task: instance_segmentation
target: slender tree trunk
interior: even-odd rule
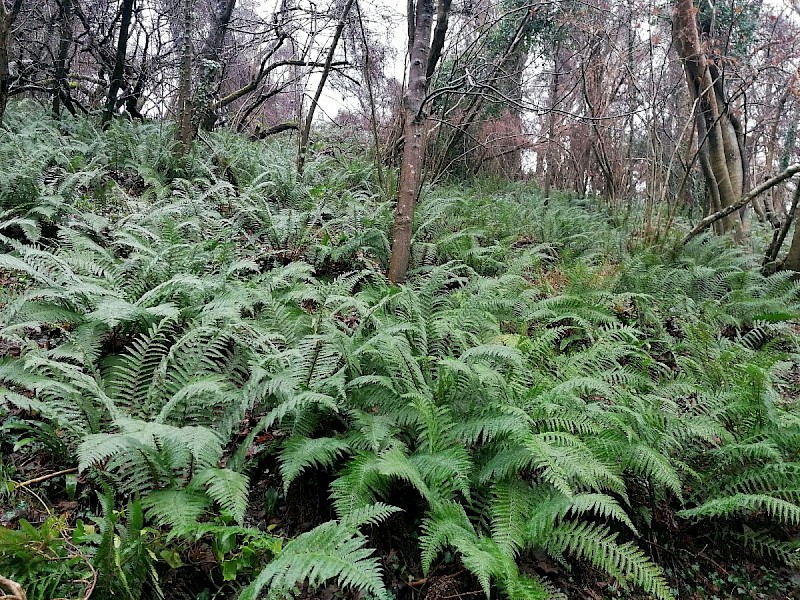
[[[774,167],[779,137],[778,131],[778,127],[781,121],[786,104],[790,96],[791,88],[787,88],[781,96],[777,104],[770,129],[766,139],[767,149],[764,170],[765,174],[773,171]],[[772,225],[777,228],[780,224],[781,216],[785,214],[786,209],[783,205],[785,198],[782,187],[772,190],[769,196],[766,196],[763,200],[766,216]]]
[[[401,283],[406,280],[409,263],[413,217],[421,180],[423,164],[427,116],[423,110],[428,88],[428,79],[427,74],[430,52],[433,15],[433,0],[417,0],[415,12],[411,13],[411,2],[409,2],[409,32],[413,34],[410,51],[409,82],[403,101],[403,110],[405,118],[403,155],[401,166],[399,191],[393,229],[392,250],[388,278],[394,283]]]
[[[454,163],[453,154],[466,138],[469,129],[476,123],[482,112],[484,103],[488,96],[484,94],[477,93],[471,95],[463,111],[464,116],[454,129],[452,134],[446,145],[446,149],[441,154],[442,158],[435,170],[435,174],[440,174]],[[506,70],[512,59],[519,53],[524,42],[527,26],[532,16],[530,12],[526,12],[518,24],[515,33],[508,41],[508,45],[498,59],[494,61],[488,74],[485,79],[494,85],[498,80],[507,78]],[[462,154],[465,160],[465,169],[468,150]],[[479,87],[470,91],[476,91]]]
[[[385,191],[385,179],[383,169],[378,128],[378,118],[376,112],[376,104],[372,80],[371,63],[371,56],[368,39],[366,33],[359,3],[356,1],[356,8],[360,32],[364,50],[363,59],[363,75],[367,90],[369,105],[371,130],[373,141],[374,162],[378,178],[378,183],[381,190]]]
[[[68,57],[69,49],[73,42],[72,15],[73,11],[72,0],[59,0],[58,4],[59,10],[59,42],[55,62],[55,83],[52,102],[52,112],[56,117],[60,114],[62,101],[69,112],[74,115],[76,112],[71,99],[67,80],[68,68]]]
[[[792,225],[800,200],[800,185],[798,185],[795,190],[790,208],[786,214],[783,222],[779,228],[776,228],[771,243],[766,252],[763,264],[766,268],[767,265],[774,264],[777,259],[778,254]]]
[[[550,93],[550,108],[548,116],[548,129],[546,153],[546,166],[544,186],[544,194],[545,202],[549,202],[555,171],[555,159],[553,149],[553,142],[555,134],[556,108],[559,98],[559,75],[560,63],[559,59],[560,51],[560,42],[556,42],[553,58],[553,70]]]
[[[123,0],[119,34],[116,51],[114,67],[106,100],[106,104],[102,119],[102,126],[106,128],[112,118],[116,108],[118,91],[122,88],[123,82],[130,26],[133,12],[134,0]]]
[[[782,267],[785,269],[794,271],[800,274],[800,226],[795,222],[795,228],[790,247],[786,257],[785,258]]]
[[[176,136],[177,146],[176,151],[181,155],[185,154],[188,150],[194,137],[193,118],[191,99],[192,57],[191,35],[192,25],[192,0],[183,0],[183,41],[181,53],[181,70],[178,94],[177,113],[177,125]]]
[[[3,118],[7,105],[9,96],[11,80],[9,65],[9,51],[12,40],[12,27],[17,16],[21,8],[22,0],[15,0],[10,10],[6,8],[5,0],[0,0],[0,123],[2,123]]]
[[[218,116],[213,98],[217,93],[223,73],[221,55],[231,19],[237,0],[219,0],[218,6],[214,12],[211,25],[199,57],[203,61],[209,61],[201,70],[200,80],[198,86],[202,91],[202,99],[199,106],[194,107],[198,113],[198,120],[204,130],[209,131],[213,129],[217,122]]]
[[[299,148],[297,162],[297,174],[302,175],[306,159],[311,128],[314,114],[328,77],[330,73],[336,49],[347,21],[347,17],[355,0],[347,0],[340,17],[330,46],[315,94],[312,100],[302,128],[299,143]]]
[[[0,123],[1,123],[8,101],[10,86],[9,59],[9,48],[11,41],[11,25],[10,20],[6,14],[4,8],[0,8]],[[0,0],[0,7],[3,7],[3,0]]]
[[[735,204],[744,194],[746,164],[740,141],[740,123],[730,115],[719,69],[707,55],[701,43],[697,19],[697,10],[692,0],[676,0],[673,15],[673,39],[679,56],[683,63],[690,99],[698,105],[697,115],[698,143],[702,145],[701,152],[706,152],[706,167],[703,172],[709,192],[723,210]],[[732,232],[737,242],[742,240],[744,222],[739,215],[730,214],[720,222],[724,232]]]

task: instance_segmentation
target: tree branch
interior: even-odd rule
[[[264,130],[257,129],[251,137],[251,140],[258,140],[266,138],[266,137],[287,131],[294,130],[294,131],[299,130],[299,125],[295,122],[284,122],[286,123],[281,123]]]
[[[69,468],[45,475],[31,479],[25,481],[14,485],[14,490],[18,489],[49,480],[59,476],[73,473],[77,473],[78,469],[76,468]]]
[[[726,208],[710,215],[701,220],[689,233],[682,241],[680,245],[684,245],[706,229],[715,222],[725,217],[742,208],[758,196],[800,172],[800,164],[795,164],[790,166],[782,172],[761,184],[744,196],[737,202]]]

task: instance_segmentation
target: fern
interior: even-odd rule
[[[329,521],[299,536],[287,544],[283,550],[239,596],[244,600],[258,598],[264,588],[268,588],[268,597],[280,598],[285,596],[300,582],[306,582],[313,588],[333,579],[339,587],[351,588],[381,597],[390,597],[381,578],[381,571],[378,560],[372,556],[373,551],[365,547],[367,539],[357,529],[362,523],[376,523],[390,516],[396,509],[379,504],[375,510],[361,512],[341,521]]]
[[[643,552],[630,543],[619,544],[615,541],[617,536],[603,526],[577,522],[565,521],[555,527],[548,537],[547,545],[548,551],[558,553],[569,552],[592,563],[596,567],[601,569],[623,582],[629,581],[660,598],[667,599],[673,596],[664,578],[663,572],[645,556]]]

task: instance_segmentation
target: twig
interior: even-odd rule
[[[26,487],[38,483],[40,483],[59,476],[72,473],[76,473],[78,469],[76,468],[71,468],[52,473],[28,480],[18,484],[15,484],[14,489],[18,489]]]
[[[466,596],[473,596],[480,595],[484,593],[482,590],[477,590],[479,591],[461,592],[457,593],[453,595],[444,596],[440,597],[440,600],[447,600],[451,599],[462,598]]]

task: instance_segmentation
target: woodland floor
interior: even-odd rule
[[[682,600],[779,600],[800,599],[800,569],[790,569],[779,563],[766,563],[762,557],[748,557],[741,548],[720,545],[704,531],[676,521],[673,508],[656,512],[653,516],[654,525],[646,542],[655,561],[663,566],[671,584]],[[407,510],[372,528],[368,539],[376,550],[397,600],[466,600],[483,597],[478,581],[451,555],[431,573],[423,577],[414,533],[419,523],[409,522],[408,516],[422,514],[425,506],[404,505],[401,494],[394,502]],[[252,482],[251,495],[255,499],[248,507],[244,524],[263,530],[270,528],[290,538],[336,517],[327,495],[331,479],[315,471],[300,478],[283,495],[276,459],[272,457],[259,462],[255,471],[261,475]],[[648,600],[652,596],[629,588],[621,588],[614,579],[586,563],[558,564],[543,553],[524,555],[520,565],[524,572],[549,580],[571,600]],[[226,592],[210,574],[219,564],[206,545],[188,551],[189,565],[168,571],[162,583],[170,600],[190,600],[207,597],[207,589],[216,587],[218,595]],[[0,526],[11,527],[21,518],[35,525],[55,514],[69,522],[74,522],[80,503],[65,496],[62,483],[44,484],[39,491],[48,501],[40,505],[35,502],[9,505],[0,497]],[[33,480],[59,471],[63,467],[44,451],[34,456],[12,453],[4,454],[5,461],[15,464],[20,480]],[[363,595],[331,585],[301,593],[297,598],[308,600],[361,600]],[[39,332],[34,338],[42,348],[53,347],[64,333],[57,327]],[[25,279],[0,270],[0,280],[7,291],[24,288]],[[263,432],[255,441],[259,446],[279,441],[284,433],[279,429]],[[0,358],[18,356],[21,348],[0,339]],[[252,424],[245,422],[239,437],[245,438]],[[796,365],[797,385],[800,390],[800,365]],[[415,500],[414,490],[407,490],[409,499]],[[26,417],[21,410],[10,417]],[[791,535],[800,536],[800,526]],[[228,594],[236,594],[232,585]]]
[[[527,183],[477,180],[427,188],[416,215],[411,279],[405,287],[386,281],[393,203],[356,147],[311,163],[302,181],[295,178],[287,149],[216,133],[188,157],[174,158],[168,127],[117,123],[105,133],[89,122],[56,123],[30,107],[11,115],[12,143],[0,140],[0,222],[0,574],[24,578],[29,600],[151,598],[159,587],[167,600],[223,600],[243,596],[277,563],[296,569],[275,595],[312,599],[472,600],[487,597],[541,598],[554,590],[571,599],[800,600],[800,363],[800,285],[787,273],[761,274],[758,253],[771,232],[759,229],[745,251],[710,235],[679,247],[680,230],[653,243],[644,211],[616,214],[601,200],[565,194],[546,200]],[[303,584],[316,573],[301,544],[330,525],[339,533],[324,551],[349,546],[358,562],[327,573],[315,590]],[[202,433],[213,443],[191,445]]]

